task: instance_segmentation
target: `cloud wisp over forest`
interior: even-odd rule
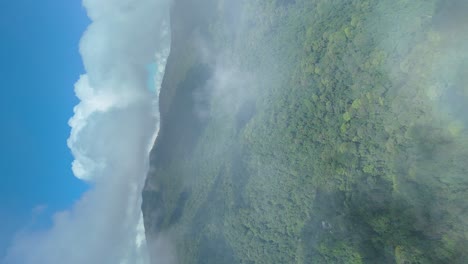
[[[88,263],[122,263],[143,264],[148,262],[141,211],[141,191],[148,168],[148,153],[154,142],[158,125],[157,108],[157,93],[147,87],[148,74],[147,67],[151,63],[161,64],[157,59],[166,62],[160,54],[167,54],[168,44],[168,28],[169,0],[84,0],[83,4],[92,22],[82,37],[80,44],[80,52],[87,72],[79,78],[75,86],[75,94],[81,101],[74,109],[74,115],[69,122],[71,129],[68,145],[75,158],[72,167],[75,176],[89,183],[90,188],[71,209],[56,213],[52,220],[52,225],[46,230],[23,230],[18,233],[8,252],[5,263],[45,263],[52,264],[67,263],[71,264]]]
[[[211,10],[207,1],[196,2],[198,10],[188,1],[179,1],[172,10],[173,18],[173,53],[164,79],[172,90],[162,89],[161,113],[166,117],[152,159],[153,166],[144,191],[143,205],[147,232],[168,234],[174,242],[177,259],[181,263],[292,263],[309,260],[340,263],[383,262],[460,263],[465,253],[462,233],[466,222],[464,193],[461,186],[466,186],[466,105],[467,91],[466,67],[467,55],[465,31],[467,5],[462,1],[356,1],[221,1]]]

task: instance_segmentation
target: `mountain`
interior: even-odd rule
[[[142,207],[149,249],[154,263],[399,263],[466,263],[468,226],[468,77],[468,2],[461,0],[240,0],[174,0],[171,10],[171,47],[160,95],[161,129],[150,156],[151,166],[143,193]]]

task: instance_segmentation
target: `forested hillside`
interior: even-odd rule
[[[150,251],[158,236],[170,237],[177,263],[221,264],[227,263],[467,263],[468,257],[468,1],[459,0],[174,0],[171,12],[172,44],[160,95],[161,129],[151,154],[151,168],[143,194],[143,210]]]

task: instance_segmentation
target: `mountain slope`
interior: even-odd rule
[[[466,98],[468,94],[466,38],[463,33],[468,21],[463,15],[468,8],[464,1],[280,0],[256,1],[175,0],[171,12],[172,45],[160,96],[161,129],[151,155],[151,168],[143,194],[143,211],[150,250],[162,236],[171,243],[178,263],[462,263],[467,257],[468,135],[466,129]]]

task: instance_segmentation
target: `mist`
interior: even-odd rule
[[[174,7],[172,21],[175,44],[168,62],[171,66],[166,73],[161,94],[163,116],[160,136],[151,153],[151,167],[143,194],[143,210],[148,234],[163,234],[170,237],[178,263],[360,263],[407,262],[462,263],[466,256],[466,205],[467,111],[467,11],[465,1],[270,1],[202,1],[195,9],[190,1],[179,0]]]

